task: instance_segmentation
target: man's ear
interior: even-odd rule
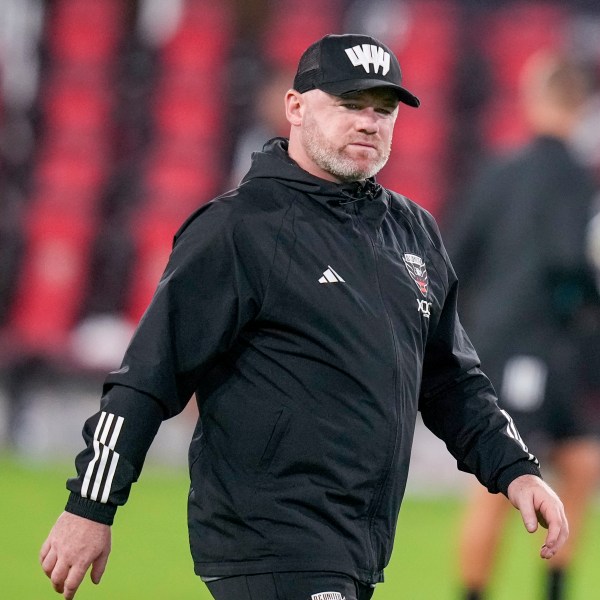
[[[285,96],[285,101],[286,117],[292,126],[297,126],[301,125],[303,116],[305,102],[303,96],[295,90],[289,89]]]

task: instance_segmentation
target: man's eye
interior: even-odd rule
[[[359,110],[360,108],[361,107],[357,104],[353,103],[346,103],[341,106],[350,110]]]

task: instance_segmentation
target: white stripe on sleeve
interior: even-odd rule
[[[97,502],[101,487],[103,492],[99,502],[107,503],[119,458],[119,454],[114,450],[116,446],[124,421],[122,416],[117,417],[115,422],[115,414],[102,412],[93,437],[94,456],[87,467],[82,486],[81,496],[87,498],[91,484],[92,488],[89,498]],[[108,464],[108,470],[106,480],[103,487],[102,484]]]

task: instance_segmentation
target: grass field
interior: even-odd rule
[[[185,471],[147,468],[139,483],[135,485],[129,504],[119,510],[113,532],[113,551],[102,583],[95,587],[87,577],[77,596],[78,600],[108,599],[113,600],[206,600],[210,598],[204,587],[194,575],[188,550],[185,511],[187,484]],[[0,548],[0,597],[10,600],[39,600],[58,598],[38,564],[38,549],[66,500],[65,479],[72,474],[72,467],[31,464],[0,454],[2,537]],[[455,539],[461,506],[457,499],[417,499],[409,496],[402,509],[394,554],[386,573],[386,583],[378,587],[374,600],[457,600]],[[541,535],[528,536],[516,512],[503,548],[502,555],[489,600],[535,600],[541,597],[538,592],[543,563],[537,556]],[[588,600],[600,597],[600,512],[597,507],[583,541],[573,578],[571,600]]]

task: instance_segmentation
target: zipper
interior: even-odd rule
[[[381,286],[377,256],[376,245],[370,232],[363,222],[358,211],[358,206],[354,205],[353,216],[361,231],[363,231],[369,241],[375,267],[375,273],[377,281],[377,285],[380,301],[387,319],[392,342],[394,357],[393,396],[394,400],[395,432],[392,451],[384,467],[384,474],[379,483],[378,489],[375,494],[368,515],[368,546],[370,550],[370,561],[372,566],[371,570],[376,571],[376,561],[375,552],[372,541],[372,532],[375,516],[383,498],[384,492],[392,470],[393,459],[396,454],[398,442],[399,422],[399,414],[396,401],[398,370],[397,366],[399,358],[399,347],[397,338],[393,326],[393,322],[385,302]]]

